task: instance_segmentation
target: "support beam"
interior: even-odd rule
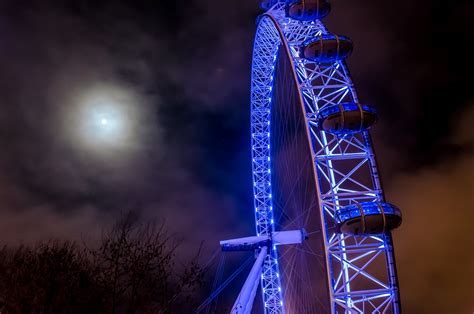
[[[273,245],[280,245],[297,244],[301,244],[306,238],[307,240],[307,235],[304,229],[303,229],[298,230],[282,231],[272,233],[272,241]]]
[[[264,247],[262,247],[258,256],[250,272],[234,305],[232,309],[231,314],[250,314],[254,301],[261,274],[263,262],[267,254],[268,249],[265,245]]]
[[[270,245],[270,240],[268,236],[252,236],[250,237],[246,237],[234,239],[220,241],[222,251],[253,251],[261,247]]]
[[[287,231],[273,232],[271,237],[266,236],[254,236],[220,241],[220,244],[223,251],[252,251],[264,246],[278,245],[297,244],[301,244],[307,237],[306,233],[304,229],[294,230]]]

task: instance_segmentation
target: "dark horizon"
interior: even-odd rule
[[[249,93],[251,52],[259,1],[228,2],[208,0],[158,4],[152,1],[80,1],[34,0],[21,2],[7,0],[0,3],[0,144],[3,149],[0,159],[0,228],[3,232],[1,244],[14,245],[56,238],[93,242],[123,213],[132,210],[140,214],[141,219],[165,221],[168,229],[184,240],[178,255],[186,259],[204,240],[206,254],[214,253],[220,240],[254,233],[249,123]],[[467,47],[473,42],[471,13],[474,5],[465,0],[451,3],[425,0],[413,2],[345,1],[333,0],[331,14],[323,20],[331,32],[351,37],[355,50],[347,62],[362,102],[375,105],[379,111],[379,121],[371,131],[387,199],[401,208],[405,221],[393,234],[404,312],[462,313],[473,310],[471,281],[473,257],[471,231],[474,179],[474,133],[469,123],[474,117],[473,97],[470,89],[473,67]],[[112,133],[103,133],[91,121],[98,120]],[[429,305],[419,300],[431,300]]]

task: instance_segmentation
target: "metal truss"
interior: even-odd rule
[[[272,207],[270,147],[270,120],[273,77],[278,50],[281,45],[280,37],[271,20],[264,17],[260,22],[257,31],[254,44],[254,49],[252,66],[251,105],[252,162],[256,229],[257,236],[268,235],[275,231]],[[278,255],[275,247],[269,251],[265,259],[262,270],[261,283],[265,313],[284,313],[284,306],[281,291],[281,286],[278,267]]]
[[[339,234],[335,227],[334,214],[336,209],[356,202],[373,201],[383,201],[384,197],[368,132],[338,136],[319,131],[316,124],[318,110],[328,105],[346,102],[357,102],[357,96],[344,61],[326,65],[315,63],[300,57],[300,48],[303,41],[328,32],[320,21],[310,22],[300,22],[285,17],[283,5],[280,1],[260,18],[254,44],[251,91],[251,115],[252,159],[256,229],[257,236],[268,235],[275,231],[272,206],[270,130],[273,77],[279,49],[287,49],[294,72],[287,75],[294,75],[298,85],[300,101],[304,108],[308,135],[314,162],[314,173],[317,184],[321,218],[325,226],[323,231],[331,301],[333,313],[399,313],[399,298],[391,235],[355,236]],[[284,295],[279,274],[277,248],[273,247],[268,253],[263,264],[261,283],[265,313],[285,313]]]

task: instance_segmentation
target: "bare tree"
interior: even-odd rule
[[[77,245],[67,242],[50,242],[38,245],[33,248],[23,246],[13,249],[4,247],[0,252],[0,305],[1,313],[130,313],[189,313],[196,307],[191,298],[203,282],[203,271],[197,261],[198,254],[191,262],[184,264],[178,262],[175,253],[179,243],[165,231],[164,224],[139,224],[132,214],[127,214],[109,231],[104,233],[101,241],[96,249],[80,249]]]
[[[15,249],[9,249],[5,247],[0,251],[0,299],[3,304],[2,313],[57,313],[61,312],[74,313],[83,313],[87,311],[98,312],[102,311],[100,291],[97,290],[91,273],[92,269],[89,262],[73,243],[66,242],[62,243],[50,241],[31,248],[25,246],[21,246]]]
[[[188,266],[176,265],[175,252],[179,243],[165,231],[164,224],[159,225],[153,224],[139,225],[132,214],[128,214],[114,226],[112,230],[104,235],[100,247],[95,250],[91,250],[92,260],[95,267],[95,278],[102,289],[107,292],[107,301],[113,313],[170,313],[180,309],[190,308],[190,298],[202,282],[203,273],[195,258]]]

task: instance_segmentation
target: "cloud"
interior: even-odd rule
[[[160,5],[151,12],[137,6],[107,2],[81,6],[63,3],[32,1],[27,5],[3,2],[0,23],[1,42],[0,47],[0,92],[3,109],[0,113],[0,145],[6,148],[0,156],[0,203],[5,242],[32,241],[54,237],[78,239],[86,230],[105,227],[123,211],[138,210],[145,219],[165,219],[170,221],[170,229],[195,244],[206,238],[214,246],[226,226],[233,225],[238,231],[241,218],[237,214],[243,202],[230,193],[220,193],[207,183],[219,170],[211,164],[212,173],[202,175],[203,161],[211,161],[202,143],[210,137],[209,131],[225,135],[226,130],[218,129],[221,119],[208,122],[207,112],[227,106],[230,95],[235,95],[235,82],[247,89],[248,84],[232,75],[233,84],[224,88],[216,87],[248,57],[234,49],[232,37],[252,37],[234,26],[226,26],[227,35],[212,39],[200,40],[199,36],[209,36],[218,15],[207,14],[203,22],[193,16],[183,24],[176,22],[177,29],[169,31],[161,28],[170,26],[168,19],[154,19],[153,12],[159,16],[168,13]],[[88,97],[98,94],[103,98],[120,99],[128,118],[134,122],[134,136],[118,149],[87,143],[83,138],[94,134],[77,134]],[[186,231],[201,225],[193,236]],[[249,219],[254,214],[249,200]],[[176,93],[167,94],[171,87],[177,89]],[[214,29],[214,34],[220,34],[223,30]],[[222,227],[214,224],[217,217]],[[235,123],[235,116],[227,119]],[[168,119],[178,121],[167,124]],[[249,128],[239,125],[244,131]]]
[[[471,235],[472,231],[474,200],[473,192],[474,186],[474,131],[467,127],[474,118],[473,107],[458,114],[453,121],[455,128],[449,138],[452,144],[462,144],[465,151],[461,154],[446,159],[430,167],[425,167],[400,175],[385,179],[388,200],[400,206],[403,213],[403,225],[394,232],[395,247],[402,299],[402,304],[406,313],[434,312],[439,313],[468,313],[474,310],[472,299],[472,286],[474,255],[471,248],[474,247],[474,241]]]
[[[61,213],[44,205],[39,205],[35,207],[29,207],[22,210],[12,211],[4,207],[0,212],[0,227],[3,231],[2,245],[30,244],[51,239],[71,240],[80,243],[84,242],[92,245],[101,235],[102,230],[111,226],[110,221],[112,220],[110,216],[100,212],[97,208],[87,207],[77,208],[74,212]]]

